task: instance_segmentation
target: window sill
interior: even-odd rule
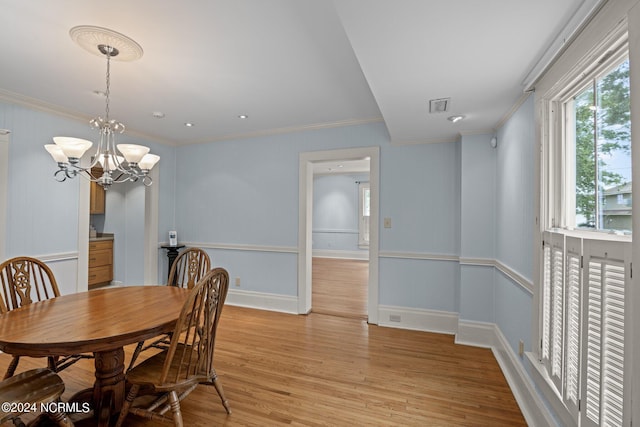
[[[554,233],[562,234],[566,236],[593,240],[610,241],[628,243],[632,242],[632,235],[619,234],[603,231],[593,231],[577,229],[561,228],[551,228],[546,231]]]

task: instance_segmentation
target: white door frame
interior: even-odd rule
[[[9,133],[0,133],[0,262],[6,259],[6,229],[7,215],[8,181],[9,153]]]
[[[367,307],[369,324],[378,324],[379,281],[378,274],[379,257],[379,167],[380,147],[366,147],[362,148],[343,149],[301,153],[299,160],[299,221],[298,244],[298,313],[303,314],[310,313],[312,296],[311,287],[312,259],[312,219],[313,197],[313,163],[328,161],[370,159],[370,189],[371,193],[370,206],[371,210],[370,225],[368,299]]]

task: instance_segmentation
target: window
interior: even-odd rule
[[[359,195],[359,247],[369,247],[369,234],[370,212],[370,186],[368,182],[361,182],[358,187]]]
[[[624,379],[625,366],[629,370],[629,348],[625,346],[625,334],[629,334],[630,305],[628,301],[631,278],[631,211],[632,180],[629,66],[625,36],[599,56],[596,62],[566,77],[543,102],[542,124],[549,132],[543,137],[542,196],[544,208],[542,242],[540,257],[539,356],[550,383],[577,426],[619,426],[628,424],[630,411],[630,386]]]
[[[584,229],[615,231],[627,233],[631,233],[631,146],[629,80],[629,59],[623,59],[595,75],[576,93],[571,95],[564,103],[566,122],[566,135],[565,139],[568,167],[566,168],[568,188],[566,192],[574,197],[572,209],[567,207],[563,225]],[[625,202],[625,196],[629,197],[629,201]]]

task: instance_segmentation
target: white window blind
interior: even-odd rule
[[[625,333],[625,291],[630,281],[630,243],[584,240],[584,253],[585,265],[588,270],[585,274],[588,279],[583,304],[584,309],[583,327],[587,330],[586,339],[586,351],[583,355],[583,375],[582,394],[584,398],[584,410],[581,416],[581,426],[617,426],[626,425],[624,406],[625,400],[625,384],[624,377],[625,355],[624,339]]]
[[[560,233],[544,232],[541,318],[541,358],[553,383],[569,411],[580,426],[618,426],[627,425],[629,392],[625,392],[624,368],[625,364],[625,291],[631,282],[630,269],[631,243],[564,236]]]
[[[563,400],[568,409],[576,420],[579,413],[580,387],[580,365],[581,360],[580,353],[581,320],[582,270],[582,239],[571,237],[566,237],[565,245],[566,251],[566,262],[565,281],[566,285],[565,300],[565,332],[564,353],[565,357],[563,383],[564,388]]]
[[[555,233],[545,233],[544,248],[545,263],[546,271],[544,271],[543,312],[543,355],[542,359],[552,380],[560,393],[562,389],[563,353],[564,282],[564,235]]]

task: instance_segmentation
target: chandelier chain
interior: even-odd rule
[[[105,96],[106,100],[105,113],[105,120],[108,124],[109,120],[110,104],[110,60],[113,48],[109,46],[106,49],[107,64],[106,77],[106,89]]]

